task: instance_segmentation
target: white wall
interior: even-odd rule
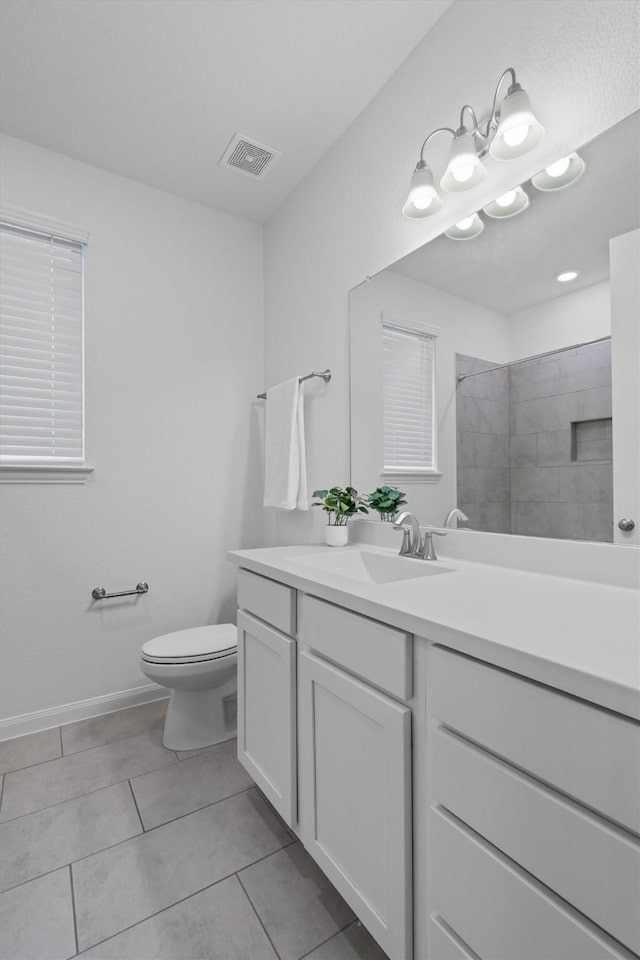
[[[436,235],[453,222],[535,173],[545,164],[588,141],[638,108],[638,3],[634,0],[563,0],[562,4],[541,0],[457,0],[355,122],[265,226],[265,361],[267,386],[298,373],[331,366],[334,380],[308,403],[307,438],[310,489],[323,478],[338,482],[348,473],[348,290]],[[482,185],[469,193],[447,198],[443,212],[422,222],[407,221],[400,212],[424,134],[437,126],[455,124],[461,104],[471,101],[481,114],[488,111],[496,80],[508,65],[513,65],[546,129],[545,141],[531,154],[509,164],[490,163],[490,173]],[[316,510],[304,515],[267,512],[267,535],[270,542],[293,542],[319,534],[322,521]],[[429,159],[438,170],[442,169],[444,148],[435,143]]]
[[[640,366],[640,279],[638,268],[640,261],[640,230],[635,230],[610,240],[612,336],[612,398],[613,458],[617,468],[614,472],[614,542],[622,544],[640,544],[640,432],[638,428],[638,414],[640,410],[640,381],[638,377]],[[635,520],[635,529],[631,532],[622,532],[616,523],[624,517]]]
[[[423,320],[439,328],[436,347],[437,466],[442,476],[437,482],[397,481],[392,484],[405,491],[409,509],[423,522],[439,524],[457,502],[456,473],[456,353],[464,353],[500,364],[508,359],[508,324],[504,315],[396,273],[388,269],[352,291],[350,299],[351,441],[351,480],[360,492],[368,492],[384,480],[380,475],[383,463],[382,341],[381,316],[383,312],[411,320]],[[332,477],[324,477],[322,484],[331,483]]]
[[[608,280],[558,297],[522,311],[509,315],[509,360],[515,360],[587,341],[611,336],[611,297],[610,284]]]
[[[224,555],[229,547],[259,543],[261,526],[259,450],[251,400],[263,386],[262,343],[262,230],[257,224],[193,203],[16,140],[2,139],[2,202],[84,225],[91,232],[86,258],[86,428],[88,461],[96,470],[86,485],[2,485],[2,716],[13,716],[147,684],[138,667],[140,645],[148,638],[171,630],[235,617],[235,576]],[[147,596],[92,604],[89,591],[98,584],[112,590],[132,588],[140,579],[150,582]]]

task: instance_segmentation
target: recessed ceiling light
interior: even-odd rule
[[[559,282],[563,283],[575,280],[578,276],[580,272],[572,270],[559,273],[555,278]]]

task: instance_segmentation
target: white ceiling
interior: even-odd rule
[[[529,182],[523,185],[531,200],[530,208],[511,219],[492,220],[483,214],[485,229],[478,238],[462,241],[452,241],[442,234],[392,266],[395,272],[505,314],[511,314],[609,278],[609,240],[638,227],[640,223],[640,110],[578,150],[587,165],[583,177],[564,191],[540,193]],[[572,269],[581,271],[576,281],[562,285],[555,280],[557,273]]]
[[[174,193],[258,221],[266,220],[352,122],[449,6],[452,0],[1,0],[1,88],[0,111],[3,132]],[[218,166],[218,160],[235,131],[282,152],[282,157],[262,183]]]

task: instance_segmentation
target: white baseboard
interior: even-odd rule
[[[21,715],[0,720],[0,741],[42,731],[50,728],[93,717],[164,698],[168,696],[167,688],[154,683],[138,687]]]

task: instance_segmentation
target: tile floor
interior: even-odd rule
[[[156,702],[0,743],[0,960],[65,960],[74,956],[121,960],[387,960],[385,955],[253,784],[235,757],[235,739],[202,751],[173,752],[164,748],[161,740],[166,701]]]

